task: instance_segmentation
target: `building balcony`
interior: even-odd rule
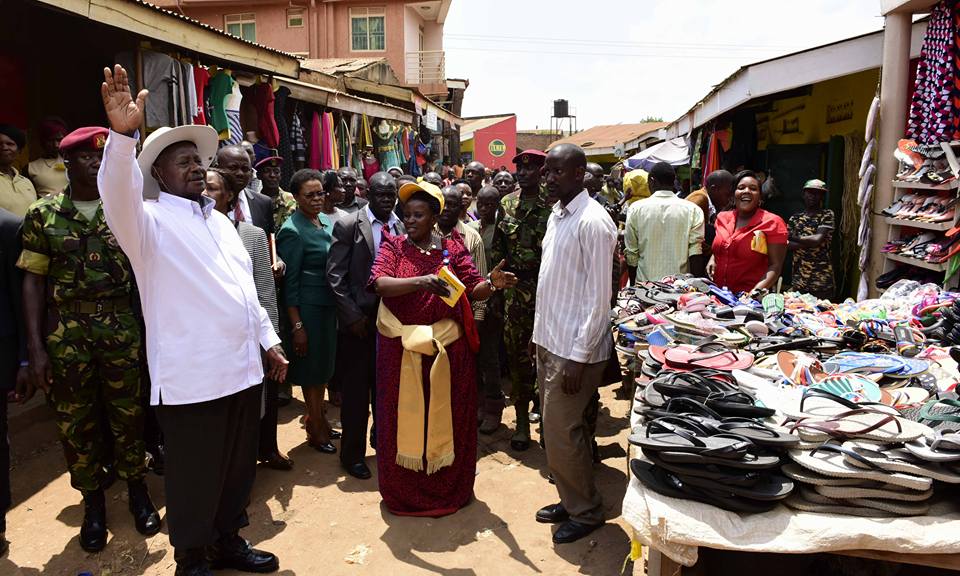
[[[405,52],[405,72],[404,77],[406,85],[417,85],[426,95],[446,93],[445,58],[444,50],[427,50],[428,51]]]

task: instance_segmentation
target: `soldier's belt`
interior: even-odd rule
[[[118,312],[125,312],[133,310],[128,296],[111,299],[98,301],[75,301],[63,304],[59,306],[62,311],[83,314],[92,314]]]

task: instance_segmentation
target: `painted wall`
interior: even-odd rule
[[[183,9],[187,16],[221,30],[225,29],[224,18],[226,14],[254,13],[256,21],[256,42],[286,52],[306,53],[310,51],[309,28],[309,8],[304,8],[304,26],[300,28],[287,28],[286,4],[267,5],[250,3],[239,3],[228,6],[192,6]]]
[[[497,169],[501,166],[506,166],[508,170],[515,171],[515,165],[511,162],[516,150],[516,117],[514,116],[475,132],[473,140],[473,160],[479,161],[488,167]]]
[[[390,65],[402,80],[404,75],[404,37],[405,7],[402,2],[382,2],[340,2],[333,4],[325,4],[328,8],[327,17],[331,21],[323,28],[335,39],[329,53],[321,53],[320,58],[373,57],[386,57]],[[386,7],[385,25],[386,51],[376,51],[356,52],[352,51],[351,40],[350,7]]]
[[[880,70],[871,70],[814,84],[810,95],[783,99],[774,101],[769,113],[757,114],[757,148],[762,151],[769,145],[786,145],[827,143],[831,136],[862,131],[870,104],[875,94]]]

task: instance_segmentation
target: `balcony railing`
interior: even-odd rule
[[[440,84],[446,82],[445,69],[445,53],[441,50],[410,52],[405,53],[405,79],[407,84],[423,85],[428,84]]]

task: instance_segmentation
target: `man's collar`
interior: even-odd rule
[[[653,196],[663,198],[672,197],[676,198],[676,194],[672,191],[668,190],[658,190],[651,195]]]
[[[161,191],[158,201],[169,204],[176,210],[193,214],[198,212],[205,219],[209,218],[214,209],[215,203],[211,198],[201,195],[198,202],[185,198],[173,195],[169,193]]]
[[[368,219],[371,223],[378,222],[385,225],[390,226],[395,223],[399,222],[399,219],[393,211],[390,212],[390,216],[388,218],[385,222],[377,218],[370,208],[369,202],[364,208],[366,211]]]
[[[554,214],[559,218],[563,218],[576,213],[585,206],[587,202],[591,200],[588,192],[584,189],[578,194],[565,206],[559,200],[552,208]]]

